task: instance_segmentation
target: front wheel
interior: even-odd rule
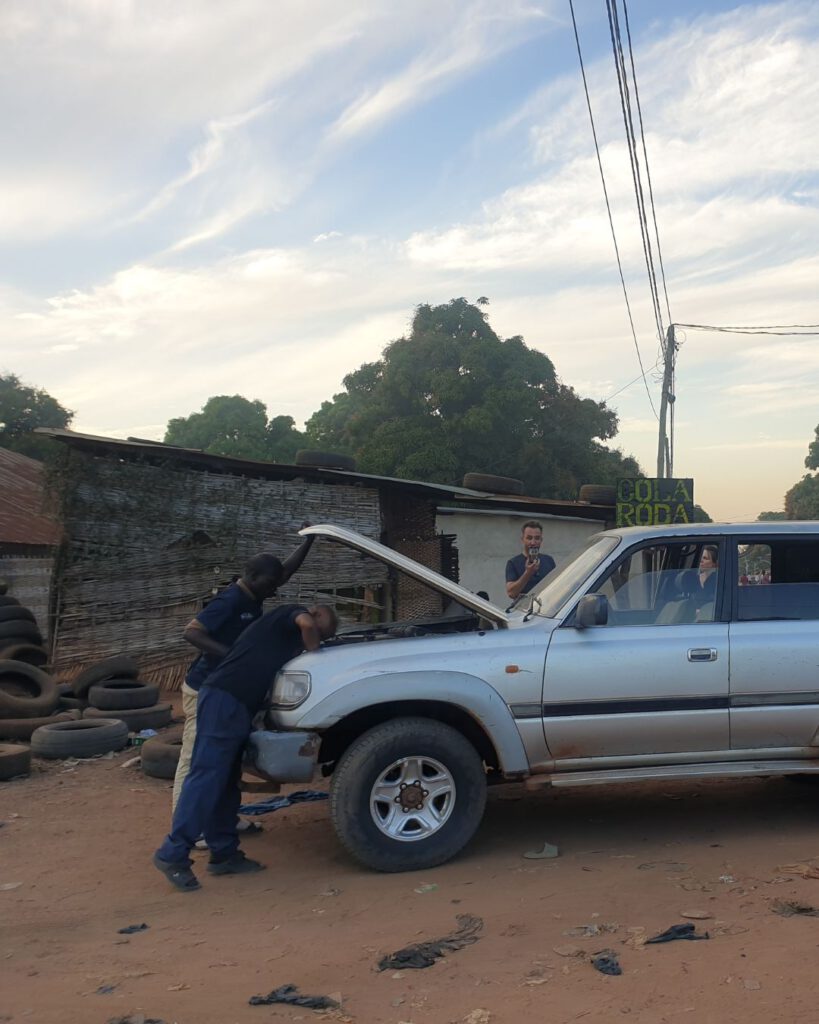
[[[471,743],[452,727],[427,718],[400,718],[376,726],[357,739],[342,756],[332,778],[330,805],[333,824],[343,845],[358,861],[377,871],[392,872],[426,869],[450,860],[470,841],[482,819],[486,798],[486,777],[481,758]]]

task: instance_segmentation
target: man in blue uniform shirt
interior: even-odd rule
[[[204,680],[198,701],[198,728],[191,764],[174,813],[171,831],[152,858],[155,865],[179,891],[197,890],[200,884],[191,869],[190,851],[202,834],[211,853],[207,871],[213,875],[241,874],[263,870],[263,866],[240,852],[237,814],[241,799],[240,781],[243,750],[251,730],[253,717],[263,706],[277,671],[303,650],[316,651],[322,640],[335,634],[336,615],[331,607],[320,605],[308,609],[298,605],[287,605],[271,610],[255,622],[240,637],[215,670]]]
[[[555,560],[550,556],[541,552],[542,539],[542,525],[535,521],[528,521],[523,526],[521,532],[522,553],[508,560],[506,567],[506,593],[513,602],[522,594],[528,593],[548,575],[555,567]]]
[[[315,538],[310,535],[283,563],[271,554],[259,554],[249,560],[241,577],[216,595],[187,625],[183,633],[184,639],[201,652],[190,668],[182,688],[182,705],[185,719],[181,749],[173,786],[172,806],[175,810],[184,781],[189,769],[197,728],[197,700],[199,691],[205,679],[215,669],[244,630],[262,616],[264,600],[272,596],[300,568]]]

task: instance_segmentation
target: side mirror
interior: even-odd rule
[[[582,629],[594,626],[606,625],[608,620],[608,599],[603,595],[592,594],[584,596],[579,602],[575,614],[574,624],[576,628]]]

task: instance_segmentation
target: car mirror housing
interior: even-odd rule
[[[594,626],[606,625],[608,620],[608,601],[604,595],[594,594],[583,596],[577,606],[574,624],[577,628],[583,629]]]

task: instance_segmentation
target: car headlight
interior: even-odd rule
[[[271,703],[273,707],[288,708],[295,708],[304,702],[309,696],[311,689],[311,678],[309,673],[304,671],[291,671],[283,670],[276,675],[273,686]]]

